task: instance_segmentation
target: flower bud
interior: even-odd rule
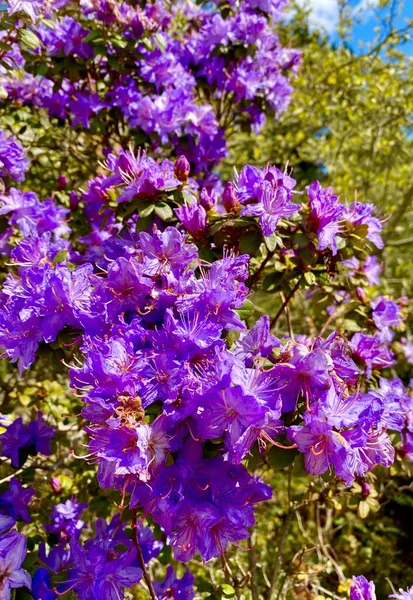
[[[65,175],[62,174],[58,176],[57,181],[57,186],[58,190],[64,190],[67,186],[67,179]]]
[[[364,480],[361,484],[362,491],[362,495],[365,499],[366,498],[370,495],[371,491],[371,486],[365,481]]]
[[[222,196],[222,202],[227,212],[233,212],[237,207],[239,203],[236,194],[234,186],[232,182],[227,182],[224,189]]]
[[[209,193],[206,188],[203,188],[200,194],[199,199],[199,203],[204,209],[208,211],[212,209],[216,206],[217,202],[217,198],[214,191],[213,190]]]
[[[69,202],[70,210],[74,211],[75,210],[76,210],[79,204],[80,200],[80,199],[78,195],[75,191],[71,191],[69,195]]]
[[[182,182],[187,182],[190,171],[190,165],[188,161],[184,155],[181,155],[176,161],[174,167],[174,173],[177,178]]]
[[[359,287],[356,288],[356,293],[357,297],[362,303],[367,304],[368,300],[365,292],[363,288]]]
[[[50,484],[51,487],[54,493],[60,493],[62,490],[62,484],[59,478],[55,477],[51,477]]]

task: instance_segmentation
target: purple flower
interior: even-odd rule
[[[163,542],[159,541],[154,537],[151,528],[140,525],[137,530],[139,542],[142,550],[143,558],[146,565],[149,561],[158,556],[164,546]]]
[[[362,266],[362,270],[368,281],[371,286],[376,285],[380,285],[380,276],[383,270],[382,264],[381,264],[376,256],[368,256],[365,260]]]
[[[413,600],[413,586],[408,589],[409,590],[403,591],[405,590],[399,589],[399,594],[390,595],[389,598],[393,598],[397,600]]]
[[[25,489],[15,477],[9,481],[9,490],[0,495],[0,514],[12,517],[14,521],[19,519],[26,522],[30,522],[30,516],[28,510],[28,505],[35,493],[35,489],[29,488]]]
[[[274,187],[268,180],[263,180],[256,193],[257,204],[249,204],[242,209],[241,215],[258,216],[263,234],[265,236],[271,236],[274,232],[280,219],[290,216],[299,209],[299,205],[293,204],[289,201],[289,194],[287,189],[282,187]]]
[[[248,527],[254,525],[253,504],[268,499],[271,495],[270,488],[248,474],[242,465],[232,465],[219,457],[208,459],[201,459],[202,445],[191,441],[186,443],[175,465],[161,467],[150,488],[136,486],[130,505],[141,504],[165,530],[169,535],[176,560],[187,561],[199,550],[204,560],[220,555],[230,542],[236,542],[249,536]]]
[[[31,579],[28,573],[21,567],[26,555],[26,538],[21,534],[13,530],[0,538],[0,597],[5,600],[11,600],[11,590],[22,587],[31,587]]]
[[[334,256],[338,252],[337,239],[341,231],[341,227],[340,223],[344,215],[344,208],[340,203],[337,196],[333,194],[332,188],[322,188],[319,182],[315,181],[307,189],[311,211],[307,221],[309,229],[315,232],[318,238],[318,249],[323,250],[330,247]]]
[[[195,592],[193,586],[195,581],[195,577],[187,569],[181,578],[177,578],[177,577],[172,566],[168,566],[163,583],[155,582],[153,584],[158,600],[192,600],[195,596]]]
[[[196,432],[203,440],[218,438],[225,434],[226,448],[231,450],[242,434],[252,425],[259,427],[264,427],[267,408],[261,404],[251,395],[244,394],[243,390],[239,387],[227,388],[217,385],[201,396],[196,413]]]
[[[381,370],[389,367],[395,364],[393,354],[379,338],[361,333],[355,333],[350,341],[350,346],[353,352],[353,357],[363,363],[366,368],[366,374],[368,378],[371,376],[373,370]]]
[[[174,210],[179,219],[188,231],[190,232],[194,239],[198,240],[203,238],[205,234],[207,218],[205,209],[202,206],[194,204],[185,204]]]
[[[379,332],[379,339],[385,342],[391,342],[395,334],[389,329],[398,326],[402,323],[400,312],[400,306],[393,301],[387,300],[382,296],[375,300],[372,304],[373,311],[372,316],[374,322]]]
[[[307,404],[316,397],[318,397],[323,390],[327,390],[330,386],[334,363],[328,353],[319,348],[309,352],[305,345],[297,344],[292,347],[291,355],[288,362],[284,363],[280,363],[275,366],[274,370],[278,378],[278,386],[280,395],[282,399],[282,412],[289,412],[295,410],[299,396],[301,395],[306,399]]]
[[[48,51],[51,55],[55,55],[61,52],[66,56],[74,55],[84,59],[92,58],[93,54],[93,49],[88,43],[83,41],[89,32],[81,27],[81,25],[69,16],[65,16],[63,19],[55,21],[55,27],[51,28],[47,26],[41,25],[37,28],[37,33]]]
[[[270,334],[270,320],[267,314],[259,319],[252,329],[246,332],[242,332],[234,347],[234,354],[244,361],[245,361],[247,366],[252,366],[253,362],[253,358],[259,356],[266,357],[271,354],[272,349],[280,346],[280,341],[275,337]]]
[[[89,506],[84,503],[79,503],[74,499],[55,505],[51,515],[52,524],[46,524],[45,527],[46,531],[52,534],[59,536],[59,540],[67,540],[73,537],[73,536],[78,537],[85,524],[80,518],[81,513]]]
[[[35,455],[39,452],[47,456],[51,454],[50,443],[53,436],[54,436],[55,430],[47,425],[43,418],[43,414],[39,412],[36,421],[31,422],[29,425],[24,425],[21,418],[15,420],[12,424],[8,426],[6,432],[0,435],[0,439],[2,446],[2,455],[11,458],[11,462],[14,467],[19,467],[23,465],[29,455]]]
[[[384,244],[380,234],[383,228],[382,223],[378,218],[373,216],[373,214],[376,209],[375,205],[368,203],[364,204],[357,201],[352,203],[346,211],[343,218],[351,223],[356,228],[363,227],[363,226],[367,228],[366,238],[374,244],[377,248],[382,249]]]
[[[295,442],[299,451],[304,453],[306,471],[312,475],[321,475],[327,471],[333,471],[349,485],[355,480],[355,471],[352,446],[341,433],[337,431],[329,424],[310,413],[306,413],[306,425],[302,426],[293,426],[288,429],[288,437]],[[362,437],[361,442],[364,442],[365,436],[359,431]]]
[[[147,199],[155,197],[160,192],[180,188],[182,184],[177,178],[174,173],[174,166],[172,162],[165,160],[161,162],[157,162],[151,158],[146,156],[146,153],[139,151],[136,157],[130,152],[121,151],[119,155],[109,154],[107,161],[108,168],[113,174],[108,177],[104,183],[104,188],[107,189],[116,185],[121,185],[123,190],[118,198],[118,202],[128,201],[134,198]]]
[[[32,585],[31,592],[34,600],[54,600],[59,596],[53,591],[53,587],[51,579],[50,573],[47,568],[41,567],[36,570],[32,580]]]
[[[123,593],[124,588],[130,587],[139,582],[142,576],[142,571],[137,565],[137,559],[135,550],[128,551],[121,554],[116,553],[114,559],[106,550],[98,545],[91,545],[88,549],[82,548],[78,542],[72,539],[71,546],[71,559],[73,566],[68,572],[68,583],[61,586],[64,590],[74,589],[80,600],[96,600],[103,598],[110,600],[119,600]]]
[[[353,584],[350,590],[350,600],[376,600],[375,587],[374,582],[370,581],[370,582],[363,576],[353,577]]]
[[[48,5],[47,0],[7,0],[8,6],[8,11],[10,15],[14,14],[16,12],[24,12],[34,21],[43,14]]]
[[[25,155],[24,151],[20,144],[11,136],[7,137],[4,131],[0,129],[0,177],[10,177],[14,180],[20,182],[24,180],[27,171],[29,167],[29,162]],[[13,0],[18,4],[33,4],[30,2],[25,2],[18,0]],[[14,9],[19,11],[19,8]]]
[[[73,115],[72,123],[72,127],[76,127],[77,125],[81,125],[85,128],[88,129],[90,125],[90,118],[94,115],[99,113],[105,106],[97,94],[83,94],[78,92],[72,96],[68,103],[68,106]]]

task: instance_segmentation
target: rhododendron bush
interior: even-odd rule
[[[343,501],[360,521],[379,509],[380,485],[392,475],[409,472],[413,454],[413,398],[404,372],[399,374],[397,347],[404,338],[408,299],[387,297],[380,289],[382,233],[384,218],[372,204],[342,199],[316,181],[307,187],[294,180],[293,165],[235,165],[231,180],[223,177],[220,165],[236,132],[250,132],[252,141],[267,119],[277,119],[287,109],[301,52],[282,45],[275,28],[287,3],[283,0],[247,0],[207,3],[117,0],[10,1],[2,16],[0,51],[0,195],[2,280],[0,310],[0,336],[2,380],[0,523],[0,598],[158,599],[225,598],[319,598],[323,589],[328,597],[375,600],[375,585],[360,572],[345,574],[333,546],[323,540],[323,523]],[[316,546],[303,535],[290,567],[282,559],[289,528],[294,518],[311,520],[319,526]],[[258,556],[257,535],[276,521],[278,534],[268,537],[266,555]],[[385,598],[413,599],[413,590],[388,589]],[[317,565],[329,564],[324,579]]]

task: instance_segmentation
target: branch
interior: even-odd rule
[[[257,282],[261,274],[269,260],[274,256],[275,252],[276,251],[269,251],[266,256],[257,270],[252,276],[251,280],[249,284],[250,290]]]
[[[292,298],[299,287],[301,282],[301,276],[295,285],[289,293],[282,304],[280,308],[272,320],[270,326],[271,330],[274,327],[278,320],[281,315],[291,299]]]
[[[133,540],[137,553],[138,561],[142,570],[144,578],[150,594],[151,600],[157,600],[157,596],[154,589],[148,572],[145,564],[138,536],[137,513],[135,509],[132,514],[132,528]]]
[[[257,561],[255,545],[255,534],[252,534],[250,542],[249,557],[248,555],[249,560],[250,582],[250,589],[252,597],[252,600],[259,600],[257,580]]]
[[[282,556],[288,532],[294,512],[295,512],[291,501],[291,486],[292,468],[290,467],[288,474],[288,509],[280,536],[274,570],[271,579],[271,583],[269,591],[268,590],[267,600],[272,600],[275,594],[277,580],[282,566]]]
[[[408,237],[410,238],[400,239],[402,240],[389,241],[385,244],[388,246],[400,246],[409,244],[413,242],[413,237]]]

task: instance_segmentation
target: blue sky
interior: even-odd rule
[[[377,15],[384,16],[388,13],[388,8],[378,9],[379,0],[359,0],[355,4],[355,14],[360,22],[355,27],[352,41],[355,49],[360,41],[365,43],[373,41],[375,35],[374,30],[377,24]],[[321,27],[330,35],[331,39],[335,38],[338,19],[338,5],[337,0],[298,0],[300,4],[312,8],[312,19],[315,27]],[[396,28],[401,28],[405,26],[405,19],[409,18],[413,20],[413,0],[405,0],[402,12],[396,18],[394,22]],[[409,54],[413,55],[413,40],[403,45],[403,49]],[[411,31],[413,37],[413,27]]]

